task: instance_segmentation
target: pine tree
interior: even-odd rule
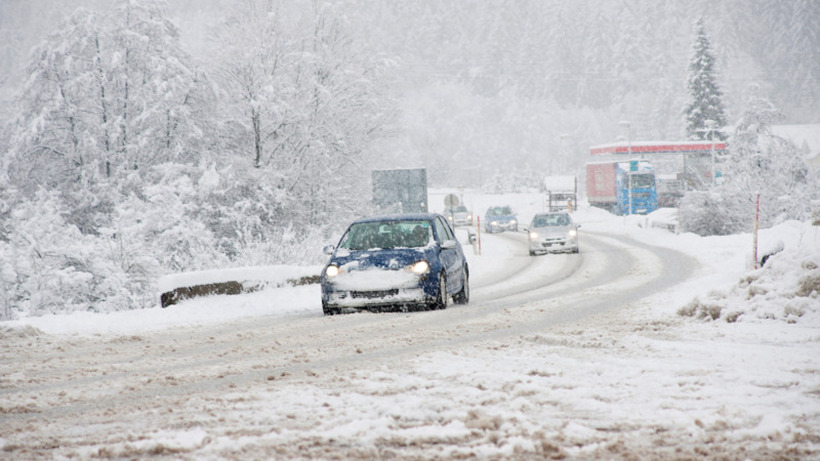
[[[715,59],[712,53],[710,42],[705,30],[702,19],[699,19],[696,24],[695,38],[689,65],[688,87],[691,100],[686,106],[684,110],[686,118],[686,133],[688,139],[699,140],[714,138],[724,140],[726,136],[719,130],[727,125],[722,100],[722,93],[717,84],[715,72]]]

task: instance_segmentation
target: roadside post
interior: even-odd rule
[[[477,255],[481,256],[481,232],[480,217],[476,215],[476,220],[477,226],[476,224],[477,232],[477,246],[478,250]],[[474,248],[474,253],[475,251],[475,246]]]
[[[758,242],[759,220],[759,211],[760,195],[758,192],[756,195],[756,204],[755,217],[753,237],[753,248],[754,270],[758,269]]]

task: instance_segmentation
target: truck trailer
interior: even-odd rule
[[[586,174],[587,198],[590,205],[605,209],[618,215],[629,214],[645,214],[650,213],[658,208],[657,190],[657,181],[652,165],[645,161],[633,161],[620,162],[615,161],[593,162],[586,163]]]
[[[577,180],[575,176],[548,176],[544,178],[542,187],[546,195],[547,205],[547,209],[552,212],[565,210],[572,211],[577,208]]]
[[[375,213],[382,214],[407,213],[428,213],[427,194],[427,177],[425,168],[408,168],[406,169],[372,170],[372,200]]]

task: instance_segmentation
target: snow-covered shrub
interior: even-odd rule
[[[718,319],[723,309],[722,305],[715,303],[705,303],[696,298],[691,301],[685,306],[679,309],[677,313],[682,316],[695,317],[702,319],[708,318],[712,320]]]
[[[199,199],[202,194],[195,180],[202,173],[201,169],[177,164],[168,163],[155,166],[151,169],[151,182],[142,186],[141,196],[131,196],[118,207],[115,221],[117,227],[113,232],[123,232],[129,237],[134,247],[130,252],[135,255],[150,255],[159,262],[158,270],[174,272],[212,268],[225,262],[227,258],[219,252],[216,236],[206,223],[199,219]]]
[[[739,192],[731,192],[723,188],[719,188],[706,191],[693,191],[686,194],[682,199],[680,205],[680,227],[682,231],[694,233],[701,236],[720,235],[730,235],[750,230],[754,222],[754,204],[747,195]]]
[[[722,319],[728,322],[756,319],[761,320],[779,320],[791,323],[796,323],[801,321],[816,322],[820,319],[820,251],[815,250],[806,252],[805,249],[787,249],[771,256],[764,266],[747,274],[728,292],[713,292],[701,298],[697,298],[678,310],[678,315],[708,320]]]
[[[92,262],[95,256],[93,237],[84,236],[76,226],[66,223],[66,207],[58,193],[40,190],[33,200],[18,202],[5,223],[9,229],[2,249],[4,260],[2,271],[3,284],[6,289],[4,318],[14,318],[19,312],[36,315],[86,309],[99,299],[93,288]]]

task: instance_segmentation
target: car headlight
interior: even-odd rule
[[[417,275],[421,275],[429,272],[429,265],[427,261],[422,260],[415,263],[409,266],[410,270]]]
[[[568,232],[568,236],[571,238],[575,238],[577,235],[577,230],[575,229],[570,229]]]
[[[340,272],[340,270],[338,266],[334,265],[331,265],[326,268],[325,273],[327,277],[333,277],[337,276]]]
[[[491,226],[496,226],[498,225],[498,221],[491,221]]]
[[[530,232],[529,237],[532,240],[537,240],[539,236],[537,232]]]
[[[510,223],[511,225],[515,225],[516,224],[516,220],[511,220]]]

